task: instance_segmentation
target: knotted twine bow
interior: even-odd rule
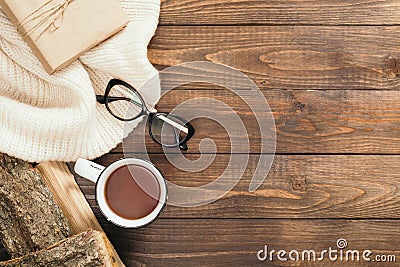
[[[17,26],[17,30],[24,36],[29,35],[37,30],[41,29],[36,40],[40,38],[45,32],[51,28],[51,31],[55,31],[61,27],[62,22],[65,10],[67,9],[70,3],[75,0],[65,0],[59,1],[49,0],[39,7],[29,15],[20,22],[19,22]]]

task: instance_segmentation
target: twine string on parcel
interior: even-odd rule
[[[39,7],[26,17],[22,21],[18,23],[17,28],[18,32],[22,35],[29,35],[35,31],[40,30],[37,39],[39,39],[43,34],[45,32],[52,28],[52,32],[60,28],[62,24],[63,17],[65,12],[69,6],[74,0],[62,0],[61,2],[56,0],[49,0]]]

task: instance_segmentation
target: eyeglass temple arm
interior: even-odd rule
[[[142,104],[135,101],[130,98],[124,97],[113,97],[109,96],[108,98],[108,102],[112,102],[116,101],[123,100],[129,101],[140,107],[142,106]],[[101,104],[105,104],[105,97],[101,95],[96,95],[96,100]]]
[[[105,97],[102,95],[96,95],[96,101],[101,104],[105,104]]]
[[[169,124],[174,127],[180,130],[181,131],[186,132],[184,133],[188,134],[188,128],[181,125],[164,116],[165,115],[158,115],[157,118],[158,118]]]

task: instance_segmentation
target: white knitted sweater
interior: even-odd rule
[[[150,78],[156,76],[157,72],[147,59],[147,46],[157,27],[160,5],[159,0],[118,0],[120,4],[132,20],[123,31],[86,53],[67,67],[51,75],[47,74],[3,11],[0,8],[0,151],[25,160],[36,162],[51,160],[73,161],[80,157],[91,159],[105,154],[122,141],[125,124],[111,116],[104,106],[96,103],[95,94],[104,94],[106,85],[111,78],[121,78],[139,89]],[[153,105],[158,101],[160,93],[158,82],[153,88],[141,90],[141,93],[148,104]],[[129,126],[133,128],[139,121],[133,121]]]

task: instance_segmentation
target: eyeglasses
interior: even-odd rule
[[[149,110],[139,92],[131,85],[119,79],[111,79],[108,84],[104,95],[96,95],[97,102],[104,104],[109,112],[116,118],[122,121],[131,121],[143,116],[148,116],[149,130],[150,137],[157,143],[165,147],[178,147],[182,150],[187,150],[188,148],[186,144],[190,138],[194,135],[195,130],[191,124],[183,119],[173,114],[165,113],[154,113]]]

